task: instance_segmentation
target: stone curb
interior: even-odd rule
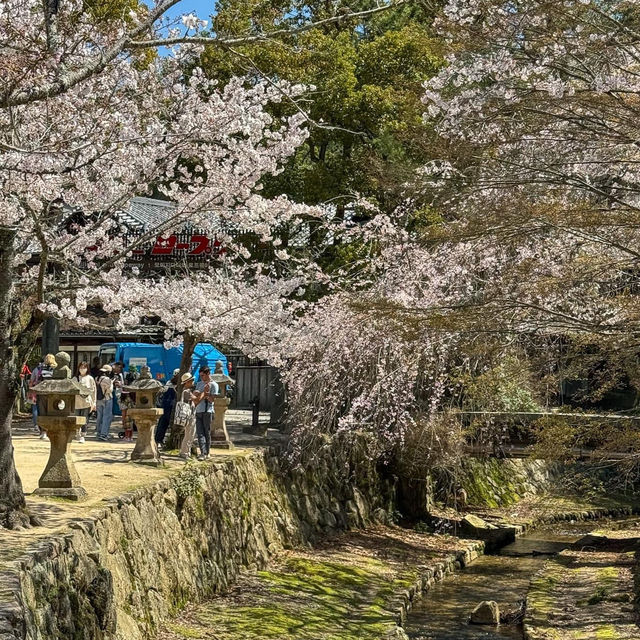
[[[425,568],[412,587],[402,592],[389,603],[389,608],[393,611],[396,622],[388,632],[385,638],[403,640],[407,637],[402,627],[415,601],[425,594],[437,583],[441,582],[447,576],[464,568],[484,553],[485,545],[484,541],[474,541],[466,544],[465,548],[447,556],[432,567]]]

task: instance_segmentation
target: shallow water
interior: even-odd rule
[[[476,605],[483,600],[493,600],[497,602],[501,612],[516,609],[518,602],[525,599],[531,577],[544,563],[549,555],[522,555],[534,552],[545,554],[559,552],[589,532],[616,523],[637,521],[637,517],[632,519],[604,520],[574,523],[559,523],[540,528],[505,547],[496,555],[481,556],[467,568],[448,577],[431,588],[427,594],[416,602],[406,621],[404,628],[410,638],[424,640],[522,640],[523,634],[521,625],[501,625],[497,627],[478,626],[468,624],[469,615]]]

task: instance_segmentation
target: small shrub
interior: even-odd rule
[[[202,493],[205,485],[204,477],[199,472],[198,466],[187,466],[185,470],[172,478],[172,484],[177,493],[180,498],[184,499],[189,496],[194,496]]]

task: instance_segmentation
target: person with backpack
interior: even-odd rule
[[[97,356],[92,359],[92,364],[90,372],[93,378],[96,379],[100,376],[100,371],[101,365],[99,356]]]
[[[96,423],[97,439],[103,441],[108,441],[110,428],[113,417],[113,383],[110,375],[112,370],[110,365],[105,365],[100,368],[100,374],[96,381],[96,410],[97,414]]]
[[[72,380],[85,387],[89,392],[89,396],[85,397],[80,397],[76,399],[76,415],[86,417],[86,422],[78,431],[76,439],[79,443],[84,443],[90,413],[96,409],[97,393],[96,382],[89,372],[89,367],[87,362],[82,362],[78,365],[77,374]]]
[[[194,381],[193,375],[189,372],[182,374],[180,381],[183,387],[181,401],[177,403],[175,408],[174,425],[183,426],[184,430],[180,451],[180,457],[186,460],[190,460],[191,456],[191,450],[195,434],[196,427],[195,408],[192,399],[192,389]]]
[[[30,384],[31,389],[43,380],[52,378],[54,370],[57,364],[54,354],[47,354],[44,359],[33,371],[31,375]],[[46,431],[37,425],[38,411],[38,401],[36,392],[30,391],[29,399],[32,404],[32,416],[34,431],[39,432],[39,438],[44,440],[48,439]]]
[[[20,385],[20,395],[16,402],[17,410],[21,413],[25,413],[26,404],[28,401],[28,397],[29,383],[32,373],[26,361],[24,361],[19,375]]]

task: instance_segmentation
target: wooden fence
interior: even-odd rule
[[[231,408],[238,409],[251,409],[253,399],[258,396],[260,404],[260,411],[271,411],[275,401],[275,387],[274,383],[277,376],[277,371],[273,367],[267,366],[238,366],[236,369],[236,381],[233,399],[232,398]]]

